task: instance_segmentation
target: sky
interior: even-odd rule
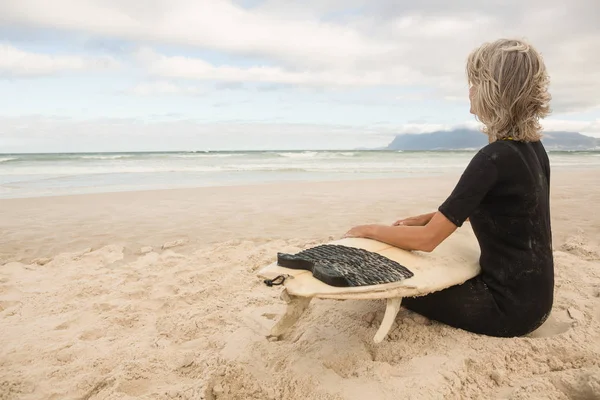
[[[156,0],[4,0],[0,1],[0,152],[171,151],[289,149],[341,149],[386,146],[397,133],[420,133],[464,127],[480,127],[469,111],[465,64],[469,52],[482,43],[504,37],[526,39],[543,54],[551,79],[552,115],[542,122],[545,130],[569,130],[600,138],[600,1],[592,0],[467,1],[423,0]]]

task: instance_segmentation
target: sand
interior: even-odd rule
[[[348,301],[316,300],[287,336],[275,343],[265,339],[270,327],[285,308],[277,288],[267,288],[256,276],[256,270],[274,260],[278,251],[292,252],[337,238],[353,225],[365,223],[390,223],[401,217],[433,210],[450,191],[458,175],[415,179],[264,185],[5,200],[0,200],[0,399],[473,399],[600,399],[600,189],[596,171],[573,169],[553,172],[552,203],[556,275],[555,305],[548,322],[529,337],[504,339],[481,336],[453,329],[402,309],[388,338],[378,346],[371,341],[385,309],[384,301]]]

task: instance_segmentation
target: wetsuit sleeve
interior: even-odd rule
[[[498,170],[493,160],[487,155],[480,151],[473,158],[465,170],[456,186],[451,194],[438,209],[442,214],[458,227],[462,226],[464,222],[478,206],[492,187],[494,186],[498,178]]]

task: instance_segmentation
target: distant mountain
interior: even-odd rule
[[[428,150],[462,150],[477,149],[485,146],[488,142],[487,137],[481,132],[477,130],[463,129],[457,129],[449,131],[439,131],[430,133],[418,134],[402,134],[398,135],[384,150],[405,150],[409,151]],[[542,142],[547,150],[588,150],[595,149],[600,150],[600,139],[587,136],[575,132],[571,132],[553,131],[555,132],[544,132]]]
[[[584,135],[574,132],[567,132],[557,131],[555,132],[545,132],[543,136],[542,141],[547,149],[552,150],[600,150],[600,139]]]

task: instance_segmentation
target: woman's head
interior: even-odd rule
[[[490,137],[490,142],[509,137],[523,141],[538,141],[542,135],[539,119],[546,117],[550,112],[549,104],[551,97],[548,91],[549,78],[541,55],[529,44],[520,40],[501,39],[491,43],[485,43],[469,55],[466,70],[470,89],[471,111],[485,125],[484,132]]]

